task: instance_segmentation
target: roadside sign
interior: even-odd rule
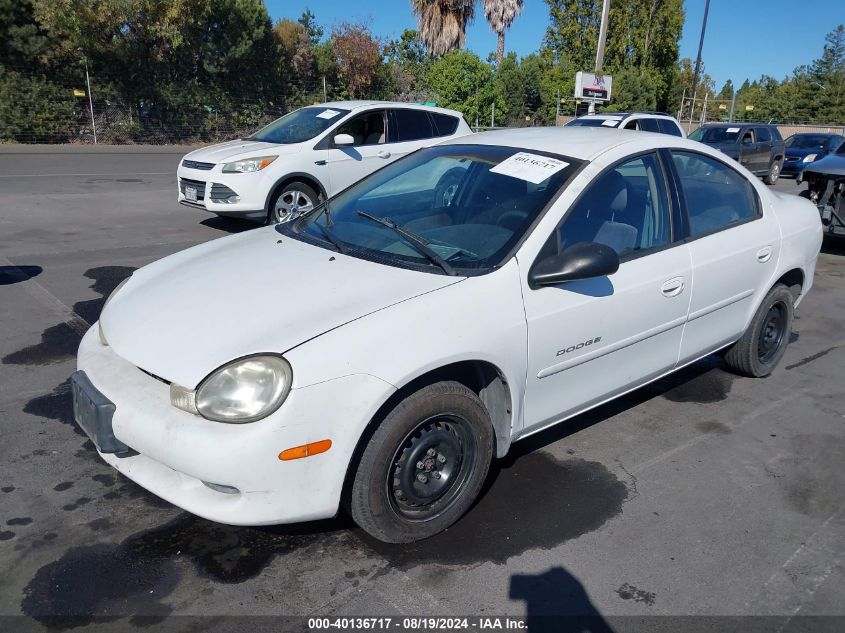
[[[578,71],[576,74],[575,89],[575,98],[606,102],[610,100],[611,94],[612,76],[606,75],[596,75],[592,73]]]
[[[754,110],[754,106],[752,105],[746,105],[745,108],[746,111],[752,111]]]
[[[726,110],[727,108],[726,104],[719,104],[718,108],[720,109],[718,110]]]
[[[84,97],[86,96],[86,92],[84,90],[80,89],[73,89],[73,96],[78,97]]]

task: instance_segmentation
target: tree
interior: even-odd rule
[[[381,62],[381,47],[379,42],[374,39],[367,26],[359,24],[342,23],[333,30],[331,37],[331,42],[336,57],[340,75],[350,96],[354,98],[371,85],[377,76]]]
[[[448,53],[433,63],[428,69],[427,78],[439,104],[444,107],[455,109],[463,113],[466,119],[472,123],[477,119],[483,126],[489,119],[492,105],[495,101],[497,110],[502,111],[504,104],[500,96],[496,94],[491,66],[485,63],[474,53],[462,49]]]
[[[418,18],[420,35],[430,56],[441,57],[452,50],[462,48],[465,42],[466,29],[474,17],[475,5],[475,0],[411,0],[412,9]]]
[[[728,79],[723,86],[716,98],[720,100],[732,100],[735,92],[731,79]]]
[[[523,7],[524,0],[483,0],[483,7],[485,16],[491,27],[498,37],[496,62],[497,68],[502,62],[504,54],[505,31],[511,26],[514,20],[520,13]]]
[[[308,35],[310,44],[312,47],[318,45],[323,36],[324,30],[316,21],[316,17],[310,9],[306,7],[298,21],[298,22],[306,31]]]

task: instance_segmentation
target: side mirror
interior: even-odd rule
[[[350,146],[354,145],[354,139],[352,135],[346,134],[338,134],[334,136],[333,141],[335,145],[340,147],[345,146]]]
[[[615,250],[606,245],[592,242],[580,242],[566,248],[563,252],[539,261],[531,269],[528,277],[529,285],[533,290],[543,286],[556,285],[564,282],[606,276],[614,273],[618,270],[620,263],[618,255]]]

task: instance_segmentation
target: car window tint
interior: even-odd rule
[[[743,133],[742,140],[742,144],[752,144],[755,142],[754,137],[754,133],[752,129],[748,129]]]
[[[657,119],[657,121],[660,132],[671,135],[681,137],[682,135],[681,131],[677,125],[673,121],[666,119]]]
[[[378,110],[365,113],[355,117],[338,128],[334,135],[343,134],[348,134],[353,137],[355,146],[374,145],[382,144],[386,142],[385,118],[383,110]]]
[[[646,118],[640,120],[640,129],[645,131],[654,132],[660,132],[656,119]]]
[[[435,135],[427,112],[419,110],[403,109],[396,109],[394,112],[395,119],[397,126],[397,140],[400,142],[417,140],[431,138]]]
[[[720,230],[755,217],[757,213],[757,199],[751,184],[747,179],[731,168],[718,160],[700,154],[678,151],[672,151],[673,159],[680,178],[682,190],[685,200],[692,238]]]
[[[639,121],[635,119],[630,121],[624,126],[624,129],[631,130],[639,130],[640,128]]]
[[[437,136],[444,136],[454,134],[458,126],[458,120],[456,117],[433,112],[429,114],[435,126],[435,132]]]
[[[770,133],[768,129],[764,127],[762,127],[757,129],[758,137],[759,142],[768,142],[772,141]]]
[[[653,153],[627,161],[606,172],[595,181],[569,212],[553,236],[558,245],[550,250],[559,252],[578,242],[597,242],[613,247],[620,256],[668,245],[670,237],[670,225],[665,185],[659,163]]]

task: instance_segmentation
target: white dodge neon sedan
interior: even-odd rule
[[[227,524],[275,524],[331,517],[343,506],[368,533],[383,541],[406,542],[436,534],[457,520],[478,496],[492,459],[506,455],[512,443],[722,349],[728,366],[746,376],[771,374],[786,349],[795,307],[810,289],[823,235],[817,211],[807,200],[770,191],[736,162],[701,144],[666,135],[587,128],[531,129],[489,132],[423,149],[386,167],[290,222],[211,241],[141,268],[111,295],[98,323],[83,337],[72,382],[76,418],[109,464],[150,491],[195,514]]]
[[[470,134],[471,130],[459,112],[445,109],[404,103],[363,101],[345,101],[328,103],[299,109],[277,120],[246,138],[206,147],[187,154],[178,166],[178,201],[182,204],[206,210],[221,216],[272,222],[285,221],[290,215],[309,211],[321,201],[380,168],[417,149],[449,139]]]

